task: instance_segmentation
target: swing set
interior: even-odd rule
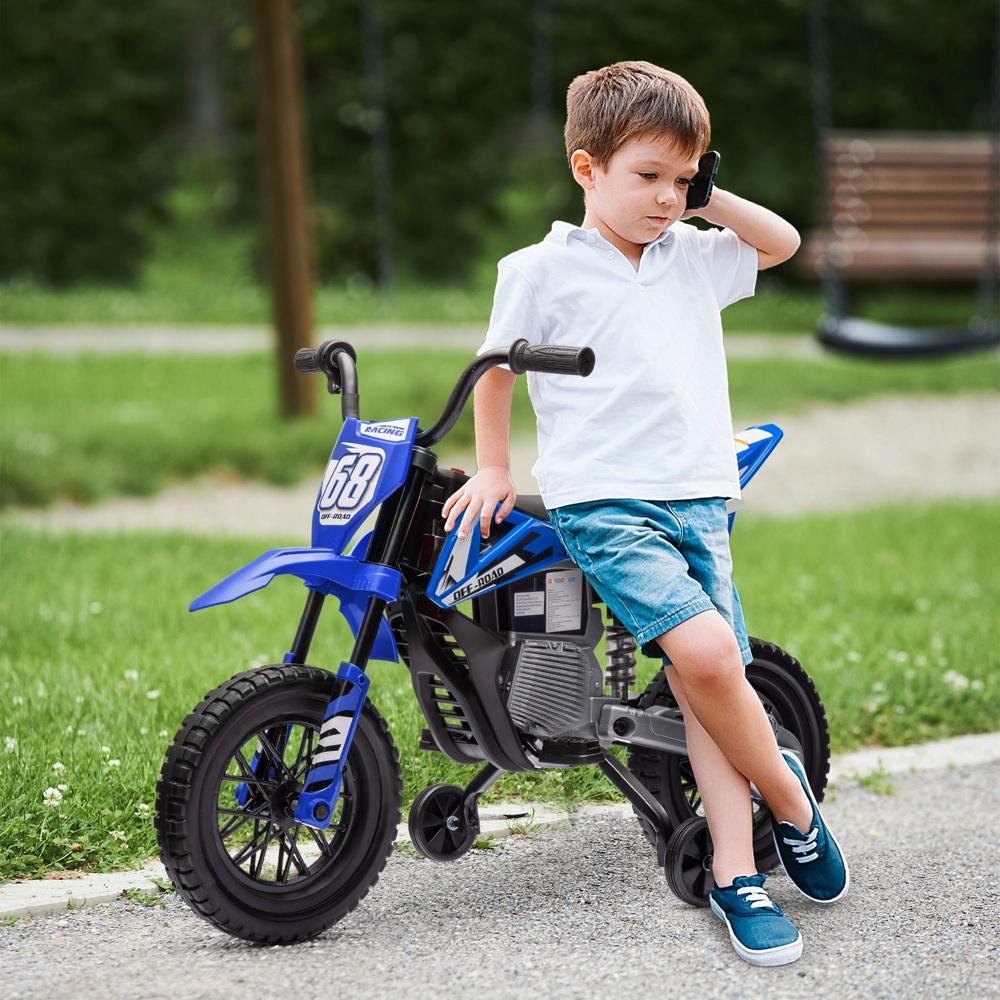
[[[826,305],[816,336],[829,349],[848,354],[887,357],[936,356],[991,348],[1000,344],[1000,107],[1000,6],[994,32],[994,64],[991,85],[991,131],[985,134],[930,132],[855,132],[832,127],[830,74],[823,0],[812,0],[810,14],[813,105],[821,186],[821,227],[805,244],[802,263],[821,279]],[[977,312],[965,326],[940,327],[884,324],[852,314],[850,282],[896,280],[977,282]]]

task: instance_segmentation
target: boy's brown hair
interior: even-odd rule
[[[613,155],[623,144],[634,138],[652,135],[663,135],[672,139],[683,156],[701,155],[708,148],[710,137],[710,119],[704,101],[695,89],[681,76],[645,61],[627,61],[614,64],[577,76],[567,90],[567,118],[564,133],[567,158],[577,149],[585,149],[601,168],[605,168]]]

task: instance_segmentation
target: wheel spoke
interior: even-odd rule
[[[332,850],[328,841],[323,837],[322,832],[311,826],[303,824],[310,834],[317,845],[320,849],[323,855],[328,856],[332,856]]]
[[[311,730],[303,726],[296,755],[290,769],[294,778],[299,776],[299,765],[304,761],[308,761],[311,751]]]
[[[278,772],[279,780],[285,780],[280,777],[283,771],[287,779],[294,780],[294,775],[285,763],[281,754],[268,736],[262,730],[258,736],[269,760],[269,763],[273,764]]]
[[[259,879],[261,874],[266,857],[267,848],[272,838],[271,826],[269,822],[265,826],[265,834],[264,841],[259,851],[259,855],[255,851],[255,856],[250,866],[251,870],[250,873],[254,878]]]
[[[298,834],[301,827],[296,827],[294,835],[290,847],[290,856],[294,861],[300,875],[304,875],[308,873],[309,867],[300,853],[297,843]]]
[[[253,772],[251,767],[244,757],[242,750],[237,750],[236,754],[234,758],[243,773],[243,780],[249,784],[253,784],[259,786],[265,795],[267,785],[274,787],[279,783],[276,781],[271,781],[257,777]]]
[[[254,853],[260,833],[259,828],[260,818],[254,815],[254,833],[251,839],[242,849],[237,855],[232,857],[233,863],[240,867],[247,857]]]

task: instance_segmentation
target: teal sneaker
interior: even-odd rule
[[[840,900],[846,895],[849,883],[849,873],[847,863],[829,827],[823,819],[799,759],[790,751],[782,749],[781,753],[803,788],[812,806],[813,814],[809,830],[805,833],[792,824],[771,819],[772,833],[784,870],[798,890],[812,901],[827,904]]]
[[[731,942],[738,955],[748,963],[759,966],[776,966],[791,963],[800,958],[802,951],[802,939],[797,929],[770,898],[763,886],[766,876],[762,874],[736,877],[731,886],[712,889],[709,899],[711,909],[727,926]]]

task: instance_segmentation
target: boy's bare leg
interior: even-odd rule
[[[683,684],[673,665],[664,668],[668,682],[684,718],[688,755],[694,772],[713,843],[713,874],[717,886],[729,886],[737,876],[757,873],[752,843],[752,804],[748,781],[728,760],[697,719],[686,697]]]
[[[779,752],[773,731],[762,705],[746,677],[737,641],[730,625],[716,610],[708,610],[688,619],[655,639],[667,654],[681,679],[688,702],[698,721],[735,769],[756,785],[777,820],[791,822],[801,830],[807,830],[812,820],[812,807],[797,779]]]

